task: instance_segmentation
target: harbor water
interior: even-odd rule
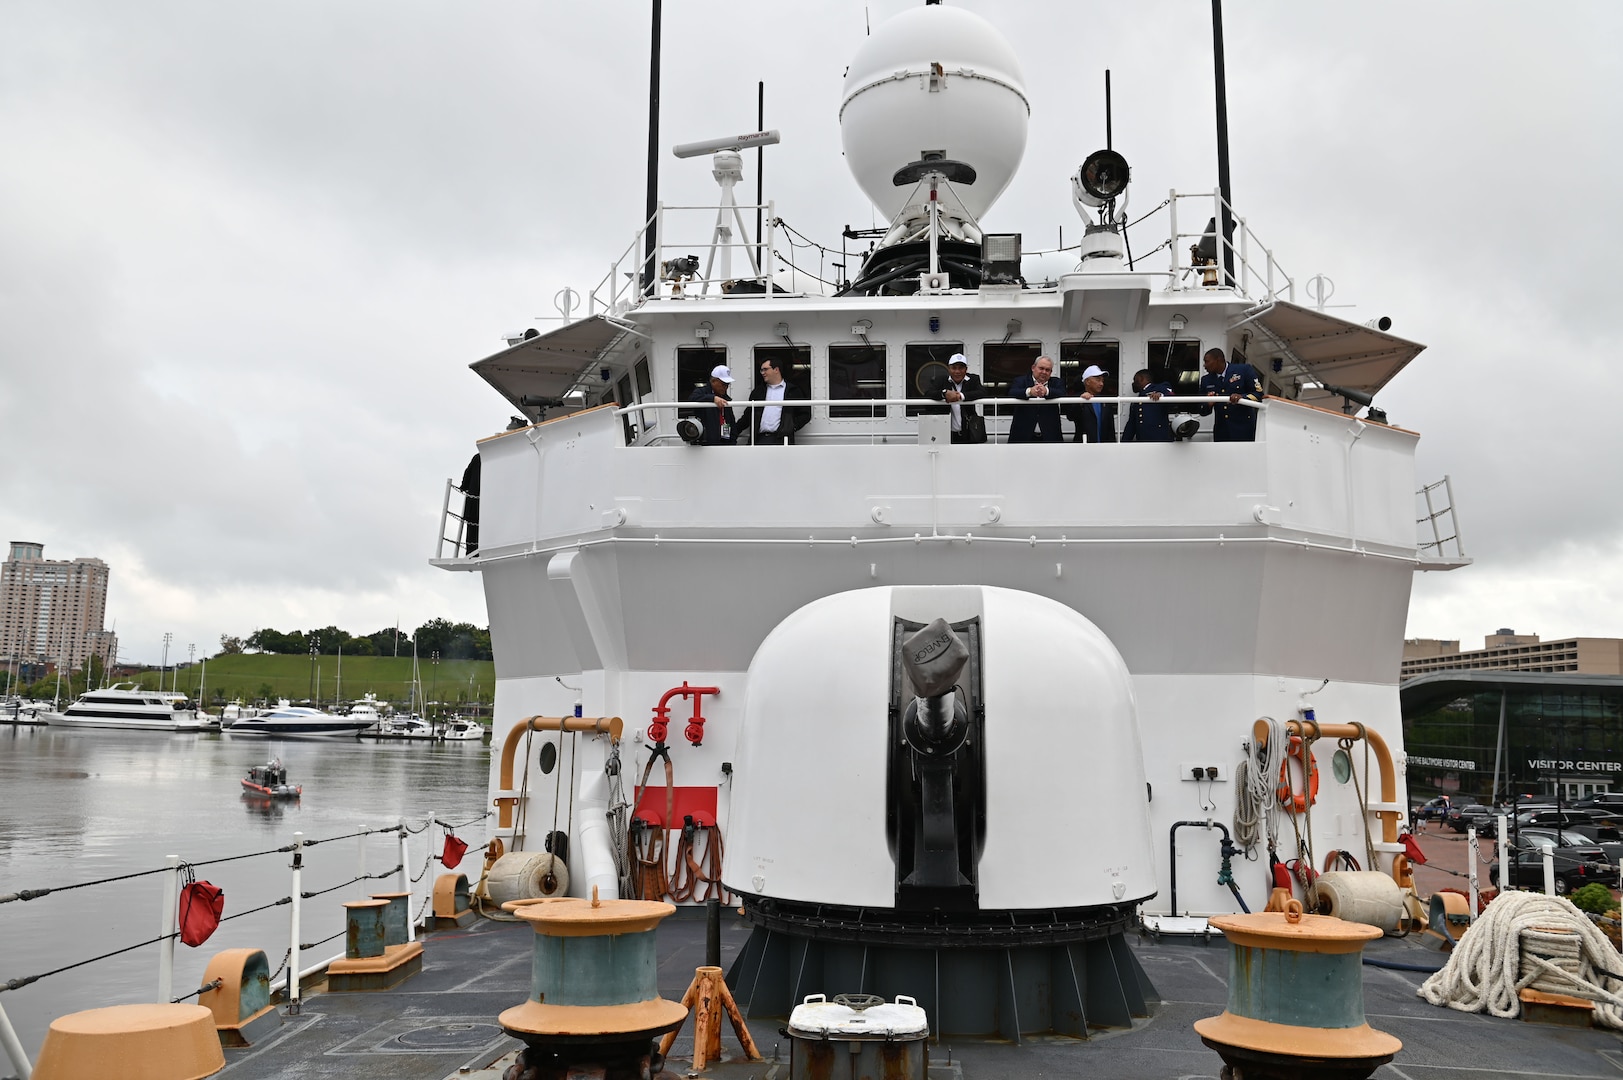
[[[347,884],[360,874],[383,874],[401,863],[397,832],[352,837],[362,830],[394,827],[402,817],[411,829],[422,829],[430,814],[454,826],[470,848],[459,870],[476,872],[491,820],[484,817],[489,749],[480,743],[377,742],[351,739],[284,741],[248,736],[0,726],[0,895],[52,888],[50,895],[0,904],[0,987],[158,937],[163,930],[166,873],[80,888],[66,886],[162,868],[171,854],[196,865],[196,877],[224,888],[226,922],[199,948],[175,944],[174,998],[196,989],[209,958],[224,947],[262,948],[274,970],[290,946],[290,905],[274,903],[292,894],[291,855],[276,849],[292,844],[296,831],[317,844],[305,850],[301,894],[331,890],[302,901],[300,942],[317,943],[300,961],[304,969],[343,952],[343,902],[399,888],[399,874]],[[0,1001],[31,1058],[37,1054],[50,1021],[65,1013],[117,1003],[157,1001],[160,946],[150,944],[0,993]],[[436,825],[408,837],[415,915],[442,867],[427,856],[440,852],[444,831]],[[279,756],[303,797],[279,801],[244,794],[240,781],[250,766]],[[231,915],[267,905],[267,910],[232,919]],[[0,1076],[11,1071],[0,1053]]]

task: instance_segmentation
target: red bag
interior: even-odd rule
[[[224,893],[222,889],[206,881],[195,881],[189,867],[186,872],[187,882],[180,891],[178,908],[180,941],[189,946],[196,947],[207,941],[220,924],[224,903]]]
[[[446,869],[453,869],[458,865],[467,850],[467,843],[451,834],[446,833],[444,843],[444,848],[439,860]]]
[[[1410,834],[1406,832],[1401,834],[1398,839],[1404,846],[1406,855],[1412,863],[1419,865],[1427,863],[1427,858],[1420,848],[1416,839]]]

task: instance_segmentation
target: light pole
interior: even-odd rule
[[[195,643],[188,643],[188,667],[192,666],[195,662],[195,654],[196,648]],[[172,688],[178,691],[178,670],[175,678],[175,682]]]
[[[431,680],[430,704],[437,698],[437,670],[440,660],[440,655],[438,651],[431,652],[431,663],[433,667],[433,674]]]
[[[310,670],[310,688],[309,697],[313,704],[316,694],[315,680],[316,660],[319,649],[319,634],[312,634],[310,638],[310,653],[311,657]]]
[[[171,632],[166,632],[163,637],[163,648],[160,672],[160,677],[157,689],[161,692],[163,676],[167,673],[167,655],[173,636]]]

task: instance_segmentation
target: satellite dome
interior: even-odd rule
[[[965,209],[978,220],[1008,185],[1024,154],[1030,111],[1020,64],[1011,46],[988,21],[961,9],[935,4],[911,8],[881,25],[865,40],[847,70],[840,114],[842,143],[847,163],[860,187],[887,220],[896,218],[912,188],[893,185],[896,171],[932,152],[974,168],[976,183],[953,186]]]

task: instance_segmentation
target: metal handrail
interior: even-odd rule
[[[1016,407],[1073,404],[1164,404],[1209,406],[1229,403],[1214,395],[1202,396],[1164,396],[1158,401],[1136,396],[1093,397],[1086,399],[1079,396],[1039,399],[1019,399],[1007,397],[988,396],[961,403],[973,406],[990,405]],[[773,407],[847,406],[860,408],[896,405],[948,407],[952,404],[935,399],[911,398],[831,398],[804,399],[797,398],[781,401],[730,400],[728,407],[758,408]],[[645,402],[617,408],[614,415],[638,414],[649,409],[718,409],[713,401],[699,402]],[[1260,410],[1266,406],[1266,402],[1243,399],[1236,404]]]

